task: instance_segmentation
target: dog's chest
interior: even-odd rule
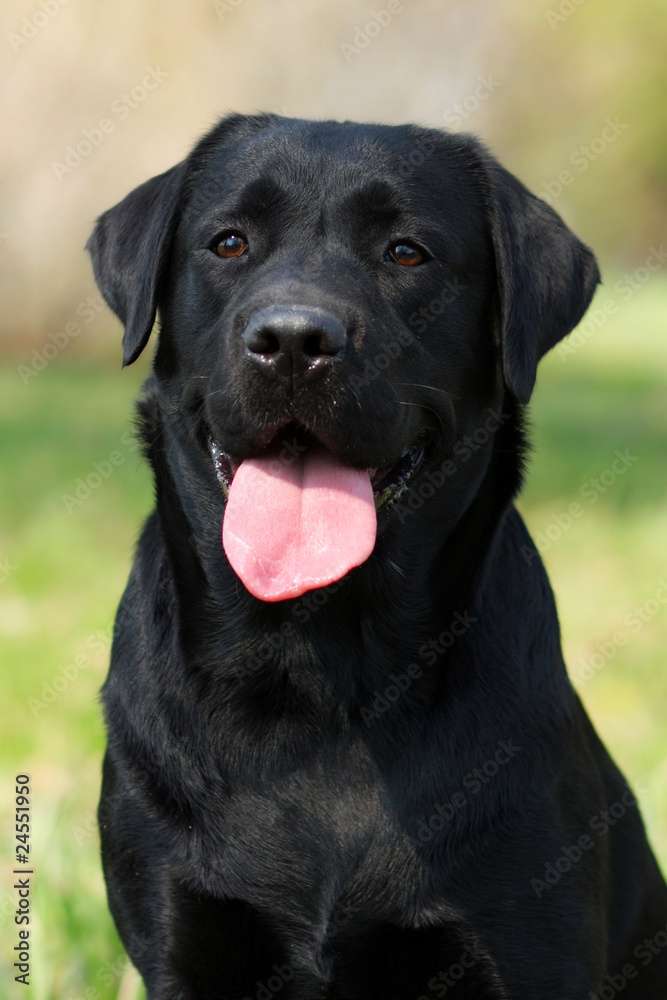
[[[318,936],[330,935],[354,918],[408,921],[417,918],[425,903],[425,873],[413,844],[400,828],[392,812],[390,795],[367,762],[357,762],[353,770],[332,752],[327,760],[321,759],[305,769],[252,788],[235,787],[218,812],[218,823],[204,838],[205,867],[210,870],[212,856],[219,885],[224,894],[243,899],[261,911]]]

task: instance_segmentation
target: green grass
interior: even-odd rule
[[[103,733],[97,698],[107,667],[111,623],[129,570],[135,540],[151,504],[152,488],[148,471],[127,437],[132,418],[131,403],[145,371],[127,372],[60,367],[54,364],[24,386],[11,366],[0,370],[1,419],[0,460],[6,485],[1,502],[0,560],[10,560],[11,574],[0,585],[0,638],[3,666],[3,729],[0,747],[3,829],[9,830],[13,777],[23,771],[32,777],[34,892],[32,995],[36,1000],[135,1000],[137,993],[106,908],[94,814],[98,797]],[[77,480],[95,472],[94,463],[110,472],[80,505],[65,507],[62,494],[75,495]],[[0,900],[3,940],[13,937],[13,892]],[[2,981],[13,981],[6,948],[0,956]],[[102,466],[113,452],[118,465]],[[19,996],[21,988],[12,982],[11,996]],[[5,848],[5,871],[11,865]]]
[[[68,364],[65,356],[23,386],[13,365],[0,370],[0,464],[5,484],[0,499],[0,558],[14,567],[5,580],[0,566],[0,639],[3,666],[3,726],[0,747],[2,829],[10,832],[13,775],[24,770],[32,775],[34,890],[32,997],[37,1000],[131,1000],[140,997],[107,913],[94,818],[104,737],[97,697],[107,669],[109,628],[130,567],[133,546],[153,499],[148,470],[125,436],[131,426],[131,404],[147,366],[122,372]],[[662,579],[667,581],[667,424],[665,409],[667,382],[667,285],[656,277],[573,354],[552,353],[543,363],[531,412],[534,453],[520,507],[534,536],[545,535],[544,555],[560,608],[566,658],[575,679],[600,645],[613,653],[579,690],[599,732],[641,796],[644,817],[657,855],[667,869],[667,744],[663,707],[667,704],[667,605],[660,604],[635,631],[626,623],[634,608],[652,608]],[[637,458],[593,503],[580,493],[585,484],[610,469],[617,449]],[[82,503],[68,511],[63,499],[115,452],[118,463]],[[14,898],[8,881],[0,894],[0,922],[5,940],[12,939]],[[2,978],[9,983],[8,997],[21,996],[4,949],[0,957]],[[570,504],[579,502],[582,513],[563,529]],[[4,871],[11,869],[10,838],[3,838]]]
[[[663,870],[667,869],[667,730],[664,723],[667,700],[667,605],[654,596],[667,597],[667,536],[667,341],[664,332],[667,309],[667,282],[654,278],[572,354],[553,351],[542,364],[531,412],[533,452],[527,483],[519,504],[533,537],[544,535],[542,555],[550,575],[560,613],[564,650],[570,673],[602,738],[640,795],[644,819]],[[616,451],[627,452],[634,461],[602,492],[591,481],[607,480]],[[582,512],[568,524],[563,516],[571,503],[579,503]]]

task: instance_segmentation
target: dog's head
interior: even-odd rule
[[[125,325],[124,364],[133,363],[146,345],[158,310],[162,324],[154,371],[166,399],[229,498],[225,515],[226,552],[250,591],[265,599],[278,600],[331,581],[367,558],[375,542],[376,509],[381,529],[406,483],[449,460],[456,442],[477,429],[508,392],[522,405],[530,398],[540,357],[572,329],[586,310],[599,277],[595,258],[548,206],[531,194],[472,137],[419,128],[292,120],[272,116],[225,118],[180,165],[145,183],[100,218],[88,244],[101,293]],[[483,454],[474,456],[460,494],[460,506],[484,472]]]

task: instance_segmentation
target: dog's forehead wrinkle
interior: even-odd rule
[[[188,189],[193,192],[200,188],[195,200],[200,204],[202,196],[209,192],[209,203],[225,198],[247,184],[280,178],[280,184],[293,192],[301,191],[310,201],[321,189],[333,194],[337,188],[349,195],[351,187],[376,180],[387,185],[390,177],[403,200],[418,196],[424,185],[441,189],[448,184],[460,183],[460,167],[468,146],[459,138],[416,126],[375,125],[369,128],[350,122],[312,122],[272,117],[266,119],[265,127],[242,135],[230,144],[221,137],[218,149],[209,143],[202,152],[195,149],[190,166]]]
[[[449,282],[452,293],[466,290],[466,286],[455,282],[454,277],[464,280],[474,277],[475,262],[479,259],[479,241],[482,234],[481,227],[474,218],[467,218],[467,228],[461,230],[458,217],[463,214],[460,210],[445,212],[422,194],[402,193],[390,185],[378,190],[372,180],[346,179],[339,186],[333,178],[326,182],[313,178],[312,183],[300,191],[286,191],[274,186],[272,200],[254,198],[255,179],[237,193],[229,192],[223,201],[209,205],[190,236],[198,241],[210,240],[214,232],[229,228],[257,227],[277,240],[274,251],[283,247],[302,252],[304,260],[313,261],[318,253],[347,257],[377,240],[383,244],[378,250],[385,250],[384,241],[404,238],[421,240],[428,249],[437,255],[431,267],[449,268],[442,276],[438,294],[443,294]]]
[[[239,193],[234,207],[237,214],[245,216],[268,215],[278,210],[292,200],[289,192],[289,188],[270,174],[266,173],[248,181]]]
[[[403,223],[408,225],[407,199],[389,182],[363,178],[357,179],[351,184],[347,184],[340,194],[336,192],[330,200],[329,210],[349,223],[358,219],[363,225],[386,229],[388,233],[394,225]]]
[[[467,229],[458,225],[458,217],[465,212],[465,191],[456,190],[457,178],[451,170],[444,172],[452,176],[443,183],[442,164],[433,162],[406,173],[399,168],[407,138],[403,135],[373,139],[358,139],[353,129],[347,140],[324,144],[319,136],[312,142],[307,135],[289,132],[274,142],[263,132],[246,139],[237,159],[212,160],[204,169],[204,190],[210,190],[207,225],[231,223],[235,220],[264,223],[285,234],[313,235],[321,238],[353,236],[353,229],[369,227],[388,236],[412,235],[447,243],[455,260],[465,255],[465,245],[475,243],[473,231],[480,227],[468,211]],[[203,207],[199,197],[196,207]]]
[[[291,191],[302,189],[309,198],[320,188],[332,189],[338,186],[349,191],[350,180],[357,184],[360,174],[370,180],[390,175],[391,148],[378,137],[371,138],[353,123],[326,123],[332,127],[323,131],[311,123],[291,122],[286,126],[284,121],[246,137],[230,147],[222,143],[219,150],[207,150],[206,156],[195,162],[193,169],[211,190],[229,190],[229,185],[236,189],[244,184],[269,183],[279,176],[280,186]]]

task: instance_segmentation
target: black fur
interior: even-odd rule
[[[579,321],[600,277],[592,253],[473,138],[418,128],[233,116],[212,129],[182,164],[143,185],[101,217],[89,244],[98,284],[125,326],[124,361],[131,364],[145,346],[157,311],[162,325],[153,370],[140,405],[141,436],[156,479],[156,508],[144,529],[117,619],[111,669],[103,693],[109,739],[99,813],[110,909],[152,1000],[431,1000],[446,996],[483,1000],[588,1000],[622,987],[626,999],[659,1000],[667,990],[667,952],[644,945],[667,927],[667,891],[648,846],[634,797],[597,737],[565,673],[553,596],[542,563],[511,501],[520,487],[524,449],[522,410],[532,391],[538,359]],[[353,467],[391,466],[418,439],[426,441],[426,459],[406,488],[379,511],[377,544],[370,558],[341,581],[296,600],[264,603],[248,594],[226,560],[219,537],[226,502],[208,449],[209,437],[238,460],[254,455],[270,441],[306,430]],[[346,346],[316,377],[275,377],[250,359],[242,338],[257,310],[322,309],[346,330]],[[227,261],[213,252],[222,232],[232,229],[248,238],[249,252]],[[422,265],[402,268],[386,249],[413,240],[430,253]]]

